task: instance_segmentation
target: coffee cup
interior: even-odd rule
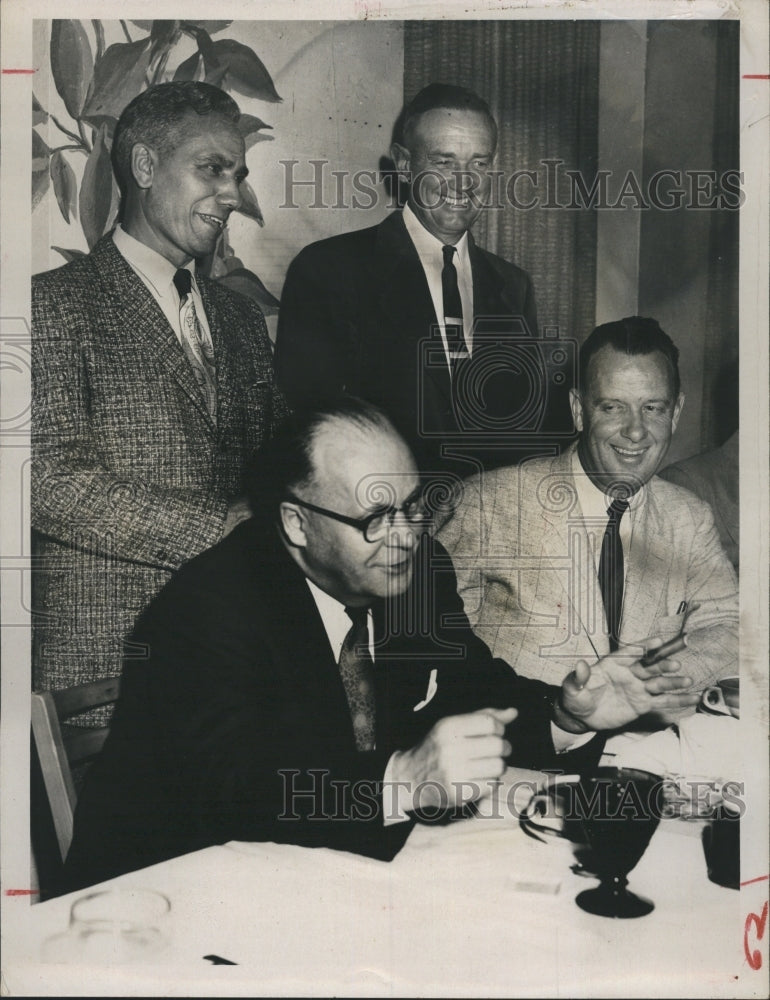
[[[704,690],[701,701],[701,706],[704,711],[713,714],[729,715],[739,719],[739,676],[735,675],[723,678]]]

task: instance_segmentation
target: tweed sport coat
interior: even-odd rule
[[[151,294],[106,235],[86,257],[32,278],[32,470],[31,503],[33,538],[33,680],[36,687],[53,689],[120,673],[122,644],[137,616],[179,566],[220,539],[229,502],[241,492],[241,473],[286,409],[274,382],[271,347],[259,305],[201,277],[198,281],[215,348],[219,413],[215,426],[209,416],[179,342]],[[146,651],[135,646],[129,653],[142,659]]]
[[[276,376],[292,405],[346,391],[379,405],[388,414],[412,448],[423,470],[450,468],[465,476],[477,470],[474,459],[486,468],[509,463],[543,448],[535,446],[534,432],[540,426],[549,432],[565,423],[553,410],[557,406],[569,417],[565,388],[559,400],[542,385],[532,386],[532,350],[538,350],[535,296],[531,282],[524,270],[479,247],[468,233],[473,285],[475,331],[472,364],[466,371],[460,396],[452,388],[426,275],[399,210],[376,226],[331,237],[304,248],[290,266],[282,293],[276,349]],[[522,432],[520,415],[523,400],[530,400]],[[483,390],[483,411],[470,388]],[[471,459],[452,461],[451,453],[458,451]],[[564,440],[570,437],[571,423],[568,419]],[[527,364],[519,362],[523,350]]]
[[[459,589],[473,629],[495,654],[508,661],[520,674],[558,684],[580,658],[592,662],[609,653],[609,642],[595,566],[589,545],[598,553],[606,523],[585,526],[572,476],[572,448],[558,458],[534,459],[517,468],[503,468],[465,482],[463,500],[438,535],[455,563]],[[620,644],[634,644],[656,635],[667,641],[678,633],[683,617],[682,604],[701,604],[687,619],[688,648],[675,656],[684,671],[701,687],[737,671],[738,643],[738,597],[736,576],[719,541],[710,507],[689,492],[654,476],[644,487],[643,502],[635,513],[630,551],[625,552],[626,570]]]

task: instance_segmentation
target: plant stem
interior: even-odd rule
[[[50,152],[53,153],[59,151],[77,150],[85,153],[89,152],[80,144],[76,145],[72,144],[73,145],[65,145],[51,149]]]
[[[85,132],[82,121],[78,120],[78,128],[83,145],[86,150],[90,153],[92,149],[92,145],[87,138]]]
[[[128,42],[130,43],[133,41],[130,35],[125,21],[121,19],[120,23],[126,36]]]
[[[50,118],[54,123],[62,132],[81,146],[87,147],[82,138],[77,135],[62,125],[53,114],[50,114]]]

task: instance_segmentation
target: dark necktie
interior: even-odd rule
[[[624,585],[624,563],[623,550],[620,535],[620,522],[629,505],[628,501],[615,498],[607,510],[608,521],[602,542],[598,573],[599,581],[608,627],[610,652],[618,650]]]
[[[454,376],[458,363],[469,356],[464,337],[462,304],[459,290],[457,273],[453,260],[456,249],[453,245],[443,245],[442,250],[444,262],[442,272],[442,286],[445,332],[450,359],[450,368]]]
[[[173,281],[180,298],[180,323],[182,335],[181,345],[195,376],[196,382],[212,419],[216,419],[217,406],[216,399],[216,373],[213,346],[210,336],[200,324],[191,292],[192,285],[190,272],[185,268],[180,268],[175,273]]]
[[[345,638],[340,652],[339,667],[349,706],[357,749],[361,751],[373,749],[375,740],[375,705],[373,667],[373,662],[369,652],[368,608],[345,608],[346,612],[353,624]]]

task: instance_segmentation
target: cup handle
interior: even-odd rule
[[[730,714],[730,711],[724,700],[724,695],[721,688],[717,685],[706,688],[703,695],[703,702],[709,709],[722,714]]]
[[[534,794],[520,816],[520,824],[525,833],[529,836],[544,843],[546,842],[543,836],[563,838],[563,832],[552,827],[541,825],[536,821],[536,816],[545,814],[549,806],[553,806],[553,799],[546,791]]]

